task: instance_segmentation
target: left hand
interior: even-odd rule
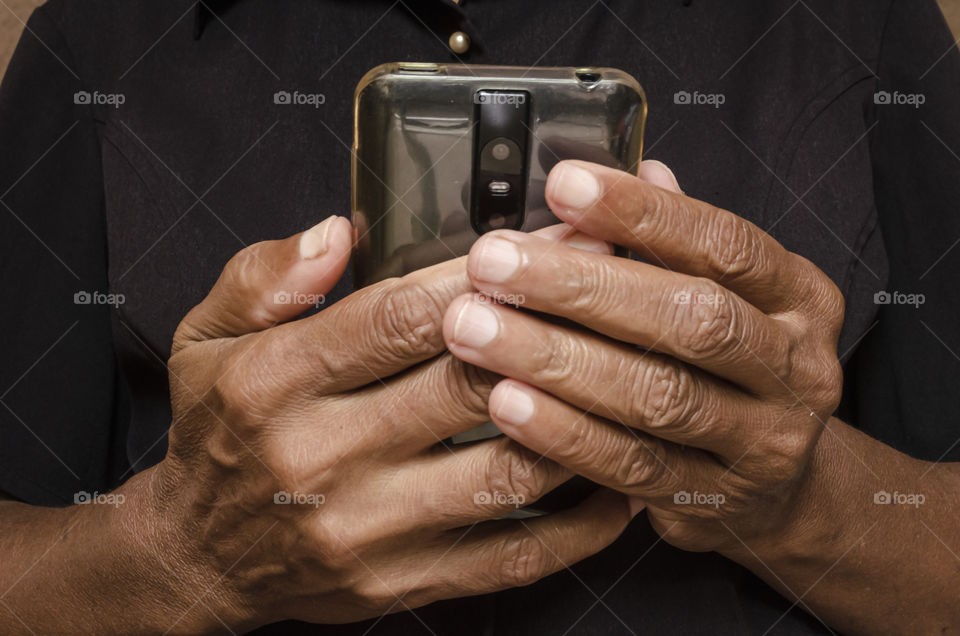
[[[548,204],[559,218],[584,233],[629,248],[648,262],[588,253],[518,232],[500,230],[486,235],[473,246],[468,263],[469,278],[483,295],[465,295],[451,304],[445,316],[444,337],[451,352],[463,360],[506,376],[490,394],[490,415],[502,431],[516,441],[594,481],[632,496],[636,512],[645,506],[654,528],[670,543],[688,550],[736,551],[760,538],[769,540],[804,522],[793,512],[814,467],[818,440],[841,397],[842,375],[836,348],[844,313],[842,294],[824,273],[743,218],[682,194],[669,170],[657,162],[642,163],[638,177],[590,163],[565,160],[552,171],[547,184]],[[490,298],[566,319],[587,328],[553,323],[494,301]]]

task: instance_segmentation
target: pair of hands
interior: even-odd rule
[[[176,334],[170,368],[174,417],[168,455],[151,478],[152,534],[159,555],[190,574],[195,597],[178,601],[173,632],[216,628],[219,621],[245,628],[290,617],[315,622],[344,622],[533,582],[609,545],[641,508],[668,541],[685,549],[735,553],[739,546],[797,531],[792,505],[802,494],[820,431],[839,400],[841,380],[835,347],[842,319],[842,297],[826,276],[746,221],[681,194],[671,174],[655,161],[642,164],[638,177],[584,162],[562,162],[549,176],[546,198],[564,224],[533,235],[498,231],[481,238],[468,256],[369,287],[310,318],[293,320],[337,282],[349,259],[352,231],[345,219],[334,218],[299,236],[250,246],[231,261],[208,297],[185,318]],[[491,521],[523,501],[531,503],[575,473],[610,487],[572,509],[528,521]],[[492,417],[507,437],[456,449],[437,442]],[[568,319],[559,325],[489,299],[521,300],[522,307]],[[612,257],[611,242],[629,247],[651,264]]]

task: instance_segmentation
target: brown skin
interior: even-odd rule
[[[283,291],[317,295],[329,292],[347,265],[353,230],[345,219],[335,218],[307,234],[250,246],[231,260],[208,297],[188,314],[176,332],[169,367],[174,417],[168,455],[161,464],[134,477],[116,492],[126,497],[122,505],[81,505],[48,510],[13,502],[0,502],[0,633],[200,633],[246,629],[288,618],[324,623],[348,622],[418,607],[439,599],[480,594],[530,583],[594,553],[616,539],[631,517],[625,496],[605,490],[575,509],[526,522],[490,521],[515,507],[501,502],[476,503],[475,493],[499,491],[533,501],[571,476],[567,470],[504,438],[453,450],[437,442],[486,421],[491,377],[443,353],[442,317],[449,302],[470,289],[463,258],[372,286],[313,316],[294,321],[309,304],[281,304]],[[609,253],[610,246],[558,226],[543,232],[544,240],[574,241],[582,248]],[[302,495],[299,503],[274,503],[278,492]]]
[[[575,472],[629,495],[635,512],[645,508],[653,527],[671,544],[691,551],[716,551],[744,565],[832,628],[853,634],[951,633],[960,627],[956,590],[960,587],[960,472],[957,465],[936,465],[911,459],[831,417],[841,398],[842,376],[836,348],[844,313],[842,295],[825,274],[744,219],[683,195],[671,173],[661,164],[646,161],[637,177],[586,162],[563,162],[550,174],[547,193],[551,207],[561,219],[586,234],[627,246],[652,265],[605,255],[589,255],[518,232],[502,231],[485,235],[471,250],[468,266],[471,281],[487,298],[467,294],[450,304],[443,329],[449,349],[458,358],[507,377],[494,388],[489,401],[492,418],[509,437]],[[569,319],[568,326],[545,322],[532,314],[488,301],[499,294],[523,299],[522,307]],[[874,492],[883,491],[925,495],[922,506],[874,504]]]

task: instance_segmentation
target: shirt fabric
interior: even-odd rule
[[[660,1],[474,0],[459,6],[449,0],[239,0],[235,1],[53,0],[33,14],[0,89],[0,269],[4,291],[0,325],[0,489],[35,505],[65,505],[80,491],[105,491],[164,458],[170,414],[165,363],[178,321],[206,294],[230,256],[248,244],[301,232],[332,213],[348,214],[353,89],[366,70],[386,61],[459,61],[481,64],[619,67],[640,80],[649,98],[646,156],[670,164],[687,194],[735,211],[820,267],[842,289],[848,308],[840,345],[846,373],[842,418],[899,450],[931,461],[960,459],[957,379],[960,366],[955,275],[960,265],[960,116],[960,58],[934,0],[801,0]],[[793,606],[745,569],[717,555],[685,553],[663,543],[641,514],[610,549],[534,585],[487,596],[450,601],[364,623],[332,627],[285,623],[259,633],[328,634],[640,634],[809,634],[827,631],[818,619]],[[445,43],[454,30],[464,30],[474,42],[466,54],[454,56]],[[278,90],[324,96],[322,104],[275,103]],[[349,273],[328,298],[339,299],[353,288]]]

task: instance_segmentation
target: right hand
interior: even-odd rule
[[[514,501],[532,502],[571,477],[566,470],[503,437],[463,447],[446,447],[441,440],[489,420],[486,399],[494,379],[444,353],[442,321],[448,302],[471,289],[462,258],[368,287],[313,316],[295,321],[319,295],[327,293],[342,275],[350,255],[352,229],[347,220],[335,216],[306,233],[250,246],[230,260],[210,294],[186,316],[176,332],[169,364],[173,414],[168,454],[155,471],[150,485],[151,516],[160,558],[177,570],[186,599],[171,614],[171,633],[254,627],[286,618],[336,624],[418,607],[439,599],[480,594],[530,583],[602,549],[619,535],[631,517],[623,496],[603,490],[574,509],[527,521],[486,521],[515,509]],[[542,234],[602,252],[610,247],[558,225]],[[490,500],[481,493],[509,495]]]

